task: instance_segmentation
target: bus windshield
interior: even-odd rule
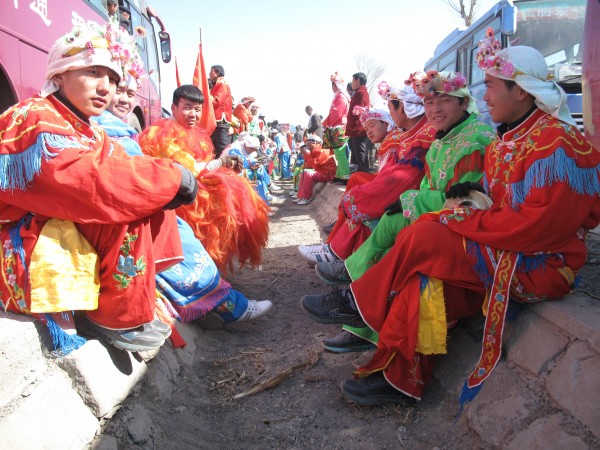
[[[550,73],[559,84],[567,91],[576,86],[580,90],[581,82],[582,43],[586,4],[586,0],[535,0],[515,3],[518,8],[516,33],[509,38],[511,45],[526,45],[538,49],[544,56],[548,65]]]

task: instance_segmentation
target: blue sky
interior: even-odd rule
[[[202,32],[204,58],[207,70],[215,63],[223,66],[234,97],[238,100],[245,96],[254,96],[269,121],[277,119],[282,123],[305,124],[308,120],[303,108],[309,104],[323,116],[327,116],[332,96],[329,76],[337,70],[348,82],[357,69],[355,56],[365,54],[386,67],[383,79],[393,86],[400,86],[410,72],[420,69],[432,55],[436,45],[449,33],[462,24],[457,14],[442,0],[401,1],[397,0],[305,0],[298,2],[285,2],[269,0],[242,1],[148,0],[162,18],[171,36],[173,54],[177,59],[182,83],[191,83],[198,48],[200,27]],[[176,85],[174,59],[170,64],[161,66],[163,105],[169,109],[171,94]],[[479,0],[478,15],[485,13],[497,1],[493,0]],[[376,93],[371,102],[380,101]]]

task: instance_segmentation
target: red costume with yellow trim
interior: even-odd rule
[[[600,223],[600,155],[575,128],[537,109],[515,128],[503,134],[486,149],[485,182],[493,204],[489,211],[462,207],[424,215],[414,224],[402,230],[390,252],[350,287],[364,321],[380,335],[377,350],[371,361],[356,372],[361,377],[382,369],[388,382],[409,396],[420,398],[433,370],[432,354],[445,353],[445,322],[475,314],[482,301],[467,302],[464,295],[451,295],[443,290],[449,285],[487,294],[487,316],[481,360],[465,385],[462,401],[471,399],[498,361],[508,298],[524,303],[559,299],[570,292],[576,275],[586,261],[585,234]],[[432,313],[427,319],[424,309]]]
[[[140,134],[139,142],[143,152],[147,155],[175,160],[193,172],[197,179],[199,186],[197,201],[190,205],[181,206],[177,210],[177,215],[185,220],[192,228],[194,232],[218,267],[223,270],[231,266],[236,257],[241,264],[248,263],[254,266],[260,263],[262,249],[266,246],[268,238],[269,208],[253,189],[247,179],[239,176],[229,169],[223,167],[213,171],[203,169],[198,171],[196,163],[205,163],[213,159],[213,147],[209,136],[198,126],[191,129],[185,128],[172,119],[162,119]]]
[[[388,155],[387,162],[379,173],[373,174],[359,172],[352,174],[340,202],[338,218],[328,238],[331,250],[340,258],[346,259],[369,237],[372,229],[385,211],[385,207],[397,200],[405,190],[417,189],[424,175],[425,155],[435,137],[436,129],[427,122],[427,118],[423,116],[420,121],[407,131],[396,129],[390,131],[381,144],[379,152]]]
[[[0,115],[0,222],[0,237],[3,247],[1,255],[0,305],[6,310],[37,315],[78,309],[85,310],[92,321],[106,328],[129,329],[154,320],[155,302],[155,274],[183,260],[174,212],[161,209],[176,196],[181,180],[181,172],[172,162],[148,158],[130,158],[117,142],[110,140],[103,129],[79,118],[51,94],[46,98],[35,97],[17,104]],[[75,292],[63,297],[31,296],[38,288],[50,292],[65,292],[62,288],[42,285],[69,283],[71,275],[95,279],[100,291]],[[55,239],[74,244],[68,267],[53,262],[56,254],[39,254],[39,243],[45,245]],[[95,252],[99,266],[75,270],[81,261]],[[44,273],[50,267],[57,272]]]

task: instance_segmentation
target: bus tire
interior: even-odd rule
[[[136,130],[137,130],[138,134],[142,132],[142,127],[139,119],[135,114],[131,114],[129,120],[129,125]]]

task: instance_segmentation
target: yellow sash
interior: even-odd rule
[[[31,305],[31,313],[48,313],[75,310],[93,310],[97,308],[100,285],[99,270],[99,257],[88,241],[82,236],[72,222],[58,219],[50,219],[44,226],[31,255],[29,270]]]

